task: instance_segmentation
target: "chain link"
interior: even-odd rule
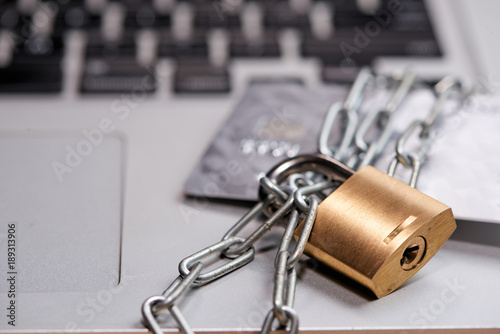
[[[234,248],[227,249],[224,254],[229,257],[233,256],[237,256],[245,251],[249,248],[253,246],[258,240],[274,226],[289,212],[292,207],[294,203],[294,197],[289,195],[287,201],[270,217],[253,232],[248,238],[244,240],[242,244]],[[243,227],[243,226],[238,228],[240,231]],[[249,221],[245,222],[248,223]]]
[[[450,77],[445,77],[440,82],[435,85],[434,90],[437,96],[436,100],[427,117],[423,120],[416,120],[412,122],[398,138],[395,150],[396,154],[390,164],[387,174],[393,177],[397,168],[400,164],[404,167],[411,170],[411,175],[409,183],[411,187],[415,188],[417,183],[422,161],[433,143],[432,131],[438,117],[441,112],[446,101],[451,97],[454,92],[458,92],[463,93],[460,82]],[[418,136],[419,140],[417,147],[412,150],[408,150],[406,146],[409,139],[417,129],[421,129]]]
[[[289,258],[287,259],[286,268],[289,269],[293,268],[299,260],[303,253],[310,234],[312,230],[316,216],[318,205],[318,201],[315,197],[311,197],[309,206],[308,211],[294,250],[289,253]],[[287,232],[285,232],[281,246],[279,252],[284,251],[288,251],[289,245],[292,237],[287,235]],[[295,223],[294,227],[298,226]]]
[[[222,254],[232,246],[242,244],[246,241],[243,238],[235,237],[234,236],[221,241],[194,254],[186,258],[179,263],[179,271],[182,277],[186,277],[190,275],[191,268],[202,260],[216,253]],[[250,246],[246,248],[229,262],[218,267],[206,273],[198,275],[194,282],[195,283],[200,285],[209,283],[243,266],[253,260],[255,252],[254,247]]]
[[[154,296],[149,298],[143,303],[142,310],[144,324],[155,334],[164,334],[156,318],[160,312],[166,309],[168,310],[176,322],[180,330],[185,334],[194,334],[188,323],[178,308],[174,303],[186,290],[190,286],[192,285],[203,268],[203,263],[199,262],[193,267],[188,276],[184,277],[180,276],[174,280],[161,296]]]
[[[318,141],[318,145],[320,153],[334,158],[339,161],[343,161],[346,157],[350,146],[355,134],[358,121],[357,111],[363,100],[364,92],[369,82],[373,80],[373,75],[368,67],[360,70],[360,71],[345,100],[343,103],[334,103],[329,109],[324,120]],[[337,121],[342,121],[341,127],[343,132],[342,137],[338,146],[331,147],[329,144],[329,139]]]
[[[372,163],[375,158],[384,150],[394,131],[393,120],[393,115],[410,90],[414,83],[416,78],[415,72],[411,70],[407,70],[394,90],[391,96],[383,108],[378,108],[368,113],[360,125],[358,130],[355,135],[355,142],[358,152],[357,157],[364,153],[364,158],[358,163],[360,164],[356,167],[360,169],[367,166]],[[379,135],[374,137],[371,142],[367,142],[366,137],[368,130],[376,127]],[[354,160],[347,165],[354,166],[355,160]]]

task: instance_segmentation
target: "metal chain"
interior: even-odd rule
[[[384,107],[376,109],[368,113],[356,130],[356,126],[348,122],[343,126],[343,134],[340,141],[343,145],[337,147],[329,145],[330,135],[334,126],[340,104],[336,102],[331,106],[326,115],[319,137],[318,144],[320,153],[324,154],[344,163],[351,168],[360,169],[371,164],[384,150],[394,132],[393,115],[410,91],[412,87],[416,86],[416,73],[408,69],[403,75]],[[462,97],[466,97],[463,92],[459,81],[450,77],[445,77],[433,87],[437,97],[427,117],[423,120],[416,120],[409,124],[399,137],[395,149],[395,158],[391,161],[388,171],[388,175],[393,176],[399,164],[412,171],[408,185],[415,188],[423,160],[432,143],[432,131],[438,117],[446,101],[450,99],[454,93],[459,92]],[[373,76],[368,69],[363,69],[355,81],[359,85],[354,84],[344,104],[358,106],[349,110],[349,120],[359,119],[357,112],[363,98],[363,92],[360,88],[359,81],[364,83],[363,90],[369,82],[374,82],[373,78],[367,79],[368,77]],[[420,129],[420,145],[415,149],[409,151],[406,147],[408,140],[417,129]],[[369,129],[376,127],[378,135],[369,142],[365,139]],[[347,152],[354,138],[355,154],[348,156]],[[354,131],[350,128],[354,126]]]
[[[384,107],[375,109],[367,114],[355,135],[355,142],[358,152],[356,158],[347,163],[351,167],[355,167],[355,163],[359,169],[367,166],[372,163],[375,158],[384,150],[390,138],[394,131],[393,120],[393,115],[412,87],[416,78],[415,72],[411,70],[407,70],[402,77]],[[370,143],[365,139],[369,130],[375,127],[378,131],[378,135]],[[360,162],[356,161],[363,153],[364,157]]]
[[[207,284],[243,266],[253,260],[255,253],[254,244],[266,233],[280,221],[289,216],[288,221],[275,261],[276,268],[273,307],[266,318],[261,332],[267,333],[271,330],[273,322],[277,318],[281,326],[288,326],[291,333],[298,333],[298,317],[293,308],[293,303],[296,284],[296,275],[295,266],[302,255],[314,223],[318,204],[318,198],[324,198],[322,191],[337,186],[334,181],[324,181],[316,184],[304,175],[294,174],[287,186],[280,186],[264,176],[260,181],[262,188],[268,195],[252,208],[232,227],[228,231],[219,242],[183,259],[179,264],[179,275],[162,295],[150,297],[142,304],[143,323],[155,334],[163,333],[156,317],[164,311],[168,310],[181,331],[186,334],[194,333],[175,303],[191,286]],[[246,238],[235,236],[247,225],[265,212],[267,208],[275,209],[273,213]],[[221,259],[226,258],[231,260],[206,273],[201,273],[204,266],[203,260],[217,254]],[[304,223],[294,249],[289,250],[294,232],[297,228],[300,218],[305,215]]]
[[[318,138],[318,146],[320,153],[334,158],[339,161],[343,161],[346,157],[350,146],[355,134],[358,120],[357,110],[361,104],[364,96],[364,92],[367,86],[373,79],[373,75],[368,67],[361,69],[344,102],[342,103],[339,102],[332,104],[328,111]],[[329,146],[329,139],[337,121],[342,122],[341,126],[343,134],[339,144],[335,147]]]
[[[254,244],[276,225],[280,222],[285,222],[286,226],[275,259],[273,306],[265,318],[262,329],[263,334],[269,333],[272,329],[274,321],[278,320],[279,326],[294,334],[298,332],[299,324],[298,316],[293,308],[297,278],[295,267],[303,253],[313,227],[319,202],[326,197],[325,191],[333,191],[341,182],[320,166],[315,166],[315,172],[303,172],[293,171],[287,174],[287,178],[278,183],[267,177],[260,178],[260,200],[233,226],[229,229],[220,241],[182,260],[179,264],[179,275],[161,295],[150,297],[142,305],[143,323],[155,334],[163,334],[157,319],[159,315],[168,311],[184,334],[194,334],[176,303],[190,287],[205,285],[244,266],[253,260],[255,253]],[[405,73],[384,108],[372,112],[364,119],[359,128],[357,111],[362,102],[367,85],[374,80],[374,75],[365,67],[360,72],[344,103],[334,103],[330,108],[323,123],[318,142],[320,153],[340,161],[350,160],[351,165],[363,166],[369,164],[381,153],[393,132],[391,117],[411,88],[415,80],[415,74],[409,70]],[[410,124],[398,139],[396,147],[396,155],[391,164],[388,174],[392,176],[398,164],[412,169],[411,186],[415,186],[422,158],[428,150],[428,144],[432,129],[444,103],[459,86],[456,81],[446,78],[434,87],[438,97],[428,117],[424,120],[417,120]],[[267,215],[267,219],[262,223],[246,238],[237,236],[242,230],[262,215]],[[420,127],[421,144],[417,150],[410,151],[405,148],[408,138]],[[333,128],[341,115],[341,139],[337,146],[329,146],[330,136]],[[207,272],[202,273],[205,258],[216,256],[224,263]],[[378,127],[379,135],[369,143],[365,140],[368,129],[374,125]],[[294,234],[298,237],[294,249],[290,249]],[[349,155],[354,140],[356,156]],[[339,179],[345,179],[346,175],[341,175]]]
[[[406,168],[411,170],[411,176],[409,181],[409,185],[414,188],[416,187],[421,165],[424,158],[431,146],[433,141],[432,132],[437,119],[442,110],[445,103],[450,98],[453,93],[462,92],[462,88],[460,82],[450,77],[445,77],[435,85],[434,90],[437,96],[436,100],[430,111],[426,119],[413,121],[399,137],[395,148],[396,154],[390,164],[387,174],[393,177],[399,164],[403,165]],[[419,138],[419,144],[416,149],[410,150],[406,149],[406,145],[410,137],[418,129],[420,129]]]
[[[166,290],[161,296],[152,296],[143,303],[142,311],[144,323],[153,333],[158,334],[163,333],[156,319],[159,313],[164,310],[169,311],[183,333],[188,334],[194,333],[180,311],[174,303],[178,298],[184,294],[187,288],[195,284],[202,285],[209,283],[243,266],[253,260],[255,252],[254,248],[251,247],[240,255],[229,262],[203,274],[201,272],[204,266],[202,260],[217,253],[221,254],[225,250],[234,245],[243,243],[244,239],[237,237],[232,237],[221,241],[194,254],[186,258],[179,263],[179,270],[180,274]]]

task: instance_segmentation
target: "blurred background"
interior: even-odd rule
[[[426,80],[431,82],[448,73],[474,81],[491,76],[498,78],[500,71],[495,64],[499,53],[496,17],[500,4],[492,0],[475,1],[371,0],[274,0],[266,1],[222,0],[138,0],[120,1],[98,0],[0,0],[0,93],[37,93],[76,94],[128,92],[138,85],[149,93],[163,94],[178,93],[228,93],[255,80],[293,80],[313,84],[351,82],[361,66],[372,65],[380,74],[413,65]]]

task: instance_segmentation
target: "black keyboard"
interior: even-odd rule
[[[441,52],[423,0],[380,0],[374,9],[360,8],[356,1],[346,0],[301,1],[272,0],[268,1],[216,0],[199,1],[141,0],[115,1],[87,0],[0,0],[0,92],[17,93],[57,93],[63,89],[63,56],[69,52],[68,31],[83,31],[86,37],[80,81],[80,93],[113,93],[128,92],[138,88],[149,93],[158,89],[155,78],[155,66],[161,59],[170,59],[176,64],[172,87],[176,93],[222,93],[231,91],[229,66],[234,59],[242,58],[265,59],[279,59],[282,55],[279,39],[285,28],[299,32],[301,57],[319,59],[323,67],[322,77],[325,82],[346,82],[352,80],[361,66],[370,65],[376,58],[385,56],[408,57],[441,57]],[[225,48],[209,39],[214,30],[223,38]],[[144,31],[150,38],[150,42],[144,43]]]

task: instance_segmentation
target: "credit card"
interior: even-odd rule
[[[327,87],[316,90],[310,90],[297,83],[252,84],[218,134],[187,181],[185,187],[186,194],[195,196],[250,201],[257,201],[258,180],[269,169],[284,159],[298,155],[317,151],[317,138],[323,117],[330,104],[343,99],[346,93],[346,88],[341,86]]]

